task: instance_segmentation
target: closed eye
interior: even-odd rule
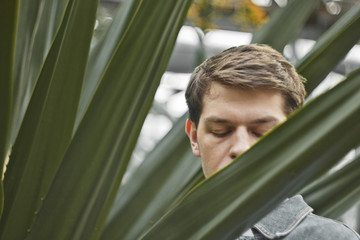
[[[227,136],[230,132],[231,131],[228,131],[224,132],[212,132],[213,135],[217,137],[223,137]]]
[[[257,130],[259,129],[249,129],[250,135],[251,133],[254,137],[259,138],[263,136],[264,134],[264,132],[262,131]]]
[[[263,136],[263,134],[253,131],[252,130],[252,134],[256,137],[259,138]]]

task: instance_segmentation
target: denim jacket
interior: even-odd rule
[[[313,209],[306,204],[301,195],[296,196],[286,200],[275,209],[257,223],[252,229],[255,234],[254,236],[241,236],[235,240],[260,240],[273,239],[296,240],[359,240],[360,236],[353,230],[344,224],[337,221],[312,214]]]

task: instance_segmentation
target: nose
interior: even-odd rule
[[[246,128],[244,127],[239,127],[234,133],[233,135],[231,148],[230,151],[230,157],[233,159],[245,151],[251,146],[250,141],[250,137],[248,132]]]

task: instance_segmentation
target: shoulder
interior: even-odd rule
[[[312,214],[309,214],[285,239],[291,240],[292,239],[297,239],[320,240],[324,239],[329,240],[336,239],[359,240],[360,238],[358,234],[350,228],[344,224],[335,220],[330,219]]]
[[[337,240],[341,239],[352,240],[360,240],[360,236],[354,231],[344,224],[338,221],[312,214],[313,209],[307,205],[301,196],[298,195],[284,201],[276,208],[257,223],[253,228],[262,235],[266,239],[302,240],[304,239],[309,240]]]

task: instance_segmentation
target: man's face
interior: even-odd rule
[[[286,119],[286,115],[283,110],[284,102],[283,98],[280,92],[276,90],[264,89],[243,89],[226,86],[216,82],[213,82],[208,93],[204,95],[202,111],[197,128],[194,122],[187,120],[186,131],[189,136],[194,155],[201,158],[203,171],[206,177],[210,177],[209,176],[232,162],[234,158],[248,149],[263,135],[268,131]]]

